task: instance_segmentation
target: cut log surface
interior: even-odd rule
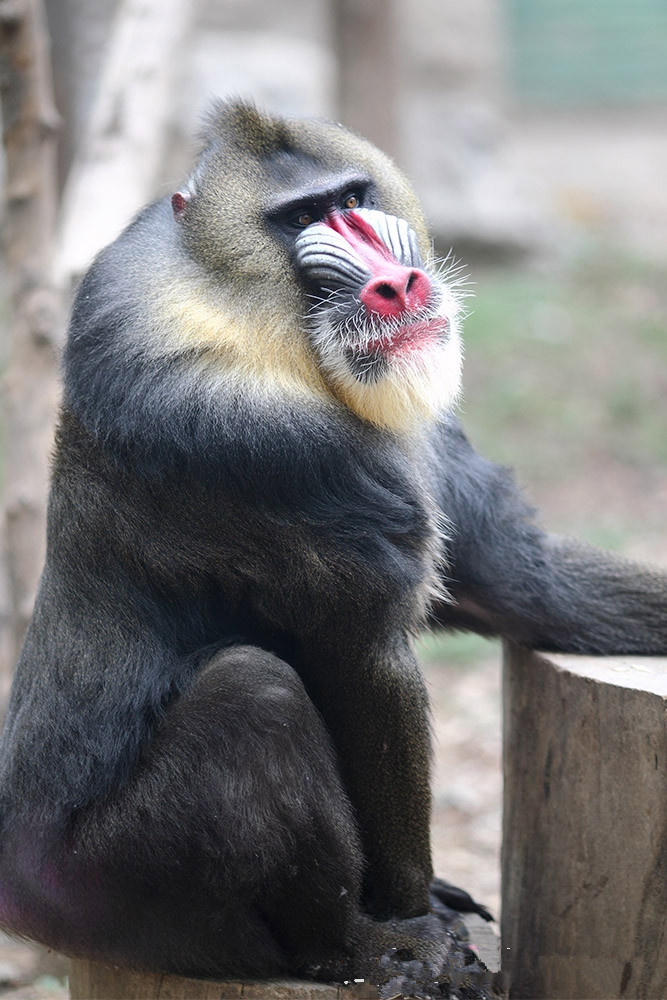
[[[72,960],[69,984],[71,1000],[365,1000],[377,997],[377,990],[365,982],[352,983],[346,986],[295,980],[247,981],[219,981],[186,978],[169,975],[141,973],[84,960]]]
[[[186,978],[171,975],[143,973],[105,965],[87,960],[72,960],[69,984],[71,1000],[377,1000],[379,990],[369,982],[358,981],[338,985],[299,980],[243,981],[220,981]],[[466,915],[466,923],[483,959],[493,971],[499,968],[498,939],[491,926],[475,915]]]
[[[345,985],[286,979],[221,981],[180,977],[172,975],[145,973],[109,966],[86,960],[72,960],[69,979],[69,1000],[378,1000],[378,988],[368,981],[358,980]]]
[[[512,998],[579,1000],[667,997],[667,658],[592,658],[537,653],[507,644],[505,658],[504,697],[504,776],[502,956]]]

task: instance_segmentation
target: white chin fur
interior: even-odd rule
[[[443,289],[442,305],[437,314],[448,321],[447,339],[428,342],[423,347],[389,357],[375,380],[364,380],[357,377],[347,360],[343,341],[334,321],[327,319],[325,312],[313,332],[313,345],[318,354],[323,372],[334,393],[357,415],[381,427],[396,431],[409,431],[419,424],[436,419],[452,408],[456,402],[461,389],[462,349],[459,328],[460,304],[449,289]]]

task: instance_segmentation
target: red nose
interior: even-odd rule
[[[431,291],[431,283],[425,272],[414,268],[408,268],[397,264],[386,268],[380,268],[381,273],[373,277],[361,290],[360,299],[368,311],[387,317],[392,317],[417,310],[427,304]]]
[[[344,238],[355,252],[364,262],[371,274],[371,278],[361,290],[360,299],[368,311],[387,318],[400,316],[404,313],[417,310],[427,304],[432,288],[428,275],[421,269],[400,264],[371,226],[360,216],[351,211],[344,214],[337,212],[330,213],[324,221]]]

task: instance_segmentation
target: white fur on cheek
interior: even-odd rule
[[[376,425],[399,431],[412,429],[418,423],[435,419],[453,407],[460,393],[461,381],[462,351],[459,327],[462,303],[450,287],[439,282],[441,303],[435,316],[447,319],[447,336],[387,359],[375,377],[371,367],[368,373],[371,377],[365,380],[358,377],[349,363],[347,353],[350,347],[362,344],[369,335],[368,324],[360,323],[355,327],[342,327],[336,320],[335,310],[324,309],[318,314],[312,329],[312,342],[321,364],[324,375],[334,392],[353,412]],[[410,316],[411,322],[428,317]]]

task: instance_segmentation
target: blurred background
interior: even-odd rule
[[[330,116],[358,130],[390,152],[413,180],[430,220],[437,254],[455,253],[470,274],[462,416],[475,444],[489,457],[512,465],[549,527],[646,559],[667,562],[667,0],[312,0],[52,0],[27,2],[34,39],[51,43],[33,56],[41,73],[42,126],[38,199],[44,210],[31,230],[31,287],[42,282],[50,299],[37,324],[28,305],[16,190],[24,169],[15,155],[16,68],[8,72],[19,4],[0,3],[0,89],[5,126],[4,252],[0,296],[0,340],[3,370],[3,479],[6,516],[0,572],[0,655],[6,683],[29,611],[41,556],[46,466],[58,355],[72,289],[93,253],[116,235],[146,199],[177,189],[194,151],[193,134],[210,95],[241,94],[281,113]],[[498,644],[463,635],[425,638],[420,647],[433,697],[436,742],[435,841],[437,871],[498,911],[501,790],[500,651]],[[0,952],[0,992],[34,998],[63,995],[53,961],[7,944]]]

